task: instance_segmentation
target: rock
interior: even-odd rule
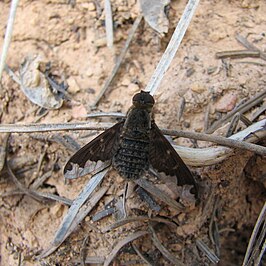
[[[197,83],[193,83],[191,86],[191,90],[194,92],[199,93],[203,93],[206,89],[207,88],[202,85]]]
[[[68,90],[66,91],[69,92],[71,94],[75,94],[80,91],[80,88],[77,83],[75,79],[76,78],[70,77],[71,78],[67,79],[67,83],[69,86]]]
[[[216,111],[224,113],[228,112],[234,109],[235,106],[237,101],[237,95],[231,92],[224,95],[219,99],[215,105],[215,107]]]

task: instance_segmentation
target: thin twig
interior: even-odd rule
[[[156,217],[151,218],[147,216],[136,216],[134,217],[127,217],[123,219],[119,220],[112,224],[107,226],[106,227],[102,229],[102,233],[105,233],[109,231],[117,228],[121,226],[125,225],[129,223],[136,222],[152,222],[163,223],[174,228],[178,227],[177,226],[175,223],[168,220],[166,218]]]
[[[259,51],[241,50],[233,50],[231,51],[227,51],[217,52],[215,55],[217,59],[232,58],[244,58],[249,57],[254,58],[258,58],[260,57],[260,53]]]
[[[264,119],[243,130],[232,136],[228,139],[223,137],[217,137],[207,134],[191,132],[162,129],[162,133],[187,138],[193,138],[198,140],[202,140],[214,142],[220,145],[225,145],[234,148],[239,148],[251,150],[260,153],[265,154],[265,148],[257,145],[255,146],[245,142],[243,140],[251,142],[259,141],[259,138],[255,137],[254,134],[257,130],[256,136],[260,134],[260,138],[265,138],[266,119]],[[70,123],[66,124],[62,123],[62,124],[13,124],[0,125],[0,133],[12,132],[13,133],[46,132],[54,131],[73,130],[104,130],[109,128],[115,124],[111,123]],[[188,164],[197,166],[204,165],[211,165],[225,159],[225,158],[233,152],[224,147],[214,147],[199,149],[193,149],[174,145],[175,147],[181,154],[179,155],[186,157]],[[203,150],[208,155],[208,159],[206,159],[200,154]]]
[[[98,212],[92,217],[92,221],[95,222],[100,220],[115,213],[116,209],[117,208],[111,207],[109,208],[108,208],[99,212]]]
[[[99,94],[96,98],[93,104],[92,103],[92,108],[95,108],[101,99],[104,94],[105,94],[112,82],[114,78],[117,73],[118,69],[120,68],[121,64],[124,59],[130,44],[135,33],[141,21],[143,16],[141,15],[139,15],[135,21],[129,33],[128,37],[124,46],[121,52],[113,69],[110,76],[109,76]]]
[[[105,117],[120,118],[124,118],[126,115],[120,112],[100,112],[96,113],[91,113],[81,117],[92,118]]]
[[[141,177],[140,179],[134,180],[134,182],[144,189],[157,198],[166,204],[170,207],[176,210],[184,210],[184,206],[175,200],[170,197],[169,196],[168,194],[163,191],[159,189],[153,184],[147,180]]]
[[[0,82],[1,84],[2,74],[4,69],[7,56],[7,54],[11,40],[13,28],[14,23],[15,19],[16,12],[19,1],[20,0],[13,0],[11,3],[10,12],[8,20],[7,27],[5,35],[4,42],[1,55],[0,64]]]
[[[50,171],[49,171],[45,173],[41,176],[37,177],[31,185],[30,188],[33,189],[37,189],[49,178],[50,178],[53,172],[51,169]]]
[[[260,58],[264,60],[266,60],[266,54],[263,52],[258,48],[247,40],[247,39],[242,36],[238,34],[237,36],[236,34],[236,40],[246,48],[249,50],[256,51],[258,51],[260,54]]]
[[[266,65],[265,63],[264,63],[253,61],[239,61],[234,63],[239,64],[249,64],[265,67]]]
[[[115,124],[111,123],[99,123],[89,122],[91,123],[85,122],[80,122],[78,123],[67,123],[45,124],[5,124],[0,124],[0,133],[8,133],[6,132],[15,133],[24,133],[45,132],[58,131],[73,130],[99,130],[97,131],[105,130],[109,128]]]
[[[163,133],[168,135],[182,137],[195,139],[204,141],[208,141],[217,143],[220,145],[226,146],[231,148],[235,148],[248,150],[264,156],[266,155],[266,147],[254,144],[236,140],[219,136],[209,135],[202,133],[188,132],[184,132],[172,130],[163,130]]]
[[[113,46],[113,25],[112,12],[110,0],[105,0],[104,2],[105,18],[106,36],[107,42],[107,46],[108,48],[112,48]]]
[[[0,172],[1,172],[4,166],[6,160],[7,152],[8,141],[10,136],[10,133],[6,133],[3,137],[2,142],[2,146],[0,146]]]
[[[251,121],[253,122],[261,115],[265,112],[266,112],[266,104],[263,104],[252,116]]]
[[[145,91],[149,91],[151,95],[154,95],[160,84],[160,83],[169,67],[177,51],[182,40],[191,21],[194,14],[199,3],[199,0],[189,0],[180,20],[179,21],[177,26],[165,51],[158,64],[156,68],[145,89]]]
[[[154,264],[148,260],[144,254],[142,254],[142,253],[135,244],[131,243],[133,244],[131,244],[133,248],[139,257],[149,266],[153,266]]]
[[[5,68],[4,68],[8,75],[19,85],[21,85],[21,83],[20,79],[13,71],[7,64],[5,64]]]
[[[210,250],[208,246],[202,241],[198,239],[196,241],[196,245],[210,261],[211,262],[215,264],[217,264],[218,263],[220,259],[215,255],[217,254],[214,254],[212,250]]]
[[[244,113],[254,106],[255,106],[261,102],[263,101],[263,100],[266,96],[266,90],[263,91],[241,105],[230,112],[222,118],[214,123],[213,124],[206,132],[207,133],[212,133],[224,123],[230,121],[231,118],[237,113]]]
[[[87,245],[88,239],[89,236],[87,235],[84,239],[82,245],[80,253],[81,262],[81,266],[85,266],[86,264],[86,250],[85,246]]]
[[[164,257],[170,261],[173,265],[180,266],[185,266],[185,264],[184,264],[178,259],[166,248],[163,245],[157,236],[155,231],[153,227],[149,223],[149,229],[150,229],[152,233],[152,237],[153,243],[156,247],[163,255]]]
[[[7,170],[12,180],[19,190],[20,190],[25,194],[35,199],[36,201],[41,202],[44,200],[42,196],[41,198],[36,192],[31,190],[27,188],[21,183],[18,180],[11,169],[8,162],[6,162]]]
[[[249,242],[247,249],[242,266],[252,265],[251,264],[249,264],[249,262],[253,248],[255,244],[258,233],[259,235],[259,230],[261,226],[264,222],[265,225],[266,221],[266,203],[264,203],[264,205],[257,220],[251,236]],[[265,235],[264,236],[265,238]]]
[[[127,244],[137,239],[138,238],[142,237],[149,233],[146,231],[139,231],[134,233],[130,235],[129,235],[123,239],[118,242],[117,244],[110,253],[107,257],[104,263],[104,266],[106,266],[110,265],[112,261],[116,256],[120,249]]]
[[[209,236],[212,243],[216,248],[216,252],[217,256],[220,256],[220,245],[219,232],[218,225],[216,219],[217,221],[217,211],[219,199],[217,198],[216,197],[214,204],[214,206],[212,214],[210,219],[209,228]]]
[[[183,98],[182,96],[179,104],[177,119],[177,120],[179,123],[183,115],[186,103],[184,96]]]

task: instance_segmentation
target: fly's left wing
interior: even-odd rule
[[[178,186],[190,185],[194,188],[192,192],[197,198],[198,192],[198,188],[194,178],[191,172],[172,146],[164,136],[154,121],[153,120],[151,127],[150,137],[150,141],[149,160],[152,167],[159,172],[162,172],[167,175],[176,177]]]
[[[123,127],[124,121],[123,121],[116,124],[102,133],[90,142],[84,146],[73,155],[66,164],[64,170],[64,177],[71,179],[88,174],[99,168],[100,169],[104,162],[110,162],[113,156],[117,146],[119,142],[119,138]]]

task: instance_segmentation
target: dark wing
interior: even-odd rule
[[[177,183],[179,186],[186,185],[190,185],[194,186],[195,190],[195,194],[197,195],[197,185],[193,176],[188,168],[181,158],[177,153],[173,147],[164,136],[156,124],[152,121],[150,136],[150,143],[149,160],[152,167],[159,172],[162,172],[167,175],[171,176],[175,176],[177,179]]]
[[[119,141],[120,134],[124,123],[123,121],[116,124],[102,133],[90,142],[84,146],[73,155],[66,164],[64,170],[64,174],[66,178],[73,178],[84,175],[93,171],[89,170],[85,171],[89,166],[91,162],[99,162],[97,161],[105,162],[112,159],[113,156]],[[96,166],[96,163],[93,164]]]

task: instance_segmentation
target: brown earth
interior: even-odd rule
[[[115,43],[113,52],[106,47],[104,22],[103,1],[77,1],[72,5],[60,0],[29,1],[21,0],[18,8],[12,41],[9,51],[7,63],[16,72],[26,56],[38,53],[52,63],[53,73],[59,76],[64,75],[69,85],[71,100],[64,103],[59,110],[49,111],[45,116],[40,116],[38,107],[28,100],[15,82],[5,72],[3,76],[0,107],[2,124],[9,123],[32,123],[36,121],[44,123],[83,121],[82,115],[87,112],[111,71],[117,56],[121,50],[139,10],[135,0],[122,0],[112,1],[113,17],[115,28]],[[247,0],[235,1],[224,0],[218,1],[202,0],[173,62],[156,94],[156,120],[159,127],[203,132],[205,113],[208,105],[210,109],[210,120],[213,121],[243,100],[251,97],[265,89],[266,79],[266,67],[262,60],[251,58],[221,61],[215,58],[215,52],[236,49],[244,49],[235,39],[236,34],[241,34],[262,50],[266,50],[266,2],[262,0],[252,1]],[[175,220],[183,225],[174,232],[167,227],[158,228],[158,235],[164,245],[187,265],[207,265],[211,264],[195,246],[195,240],[200,239],[214,251],[215,247],[208,235],[213,214],[219,230],[220,244],[220,265],[241,265],[254,224],[265,201],[265,159],[245,151],[236,151],[234,155],[218,165],[191,169],[197,174],[201,189],[201,204],[186,215],[179,214]],[[86,248],[88,256],[107,256],[115,243],[139,227],[144,228],[145,224],[130,224],[103,235],[92,229],[91,224],[100,229],[114,222],[114,217],[106,218],[96,223],[92,223],[91,216],[87,217],[80,227],[63,244],[55,253],[41,261],[36,261],[36,256],[48,246],[69,208],[59,203],[40,203],[27,196],[17,195],[0,197],[0,265],[75,265],[80,260],[85,237],[88,237]],[[167,44],[187,1],[171,1],[168,15],[170,26],[169,33],[161,39],[144,21],[140,26],[127,54],[126,58],[110,90],[98,106],[98,111],[126,112],[130,105],[132,96],[147,84]],[[38,190],[74,199],[87,181],[87,177],[78,179],[67,184],[63,180],[62,169],[67,159],[72,153],[63,146],[55,142],[37,140],[36,137],[49,136],[46,134],[12,134],[9,139],[7,158],[20,182],[28,186],[38,177],[51,170],[51,175]],[[112,171],[102,185],[111,187],[92,213],[93,214],[103,209],[104,204],[120,196],[124,188],[124,181]],[[168,261],[163,258],[152,245],[149,237],[144,237],[143,240],[135,242],[141,250],[158,259],[158,265],[169,265]],[[0,1],[0,48],[2,45],[9,11],[10,1]],[[140,259],[129,248],[119,255],[115,265],[126,265],[131,259],[131,265],[141,265]],[[17,190],[4,168],[0,181],[0,194]],[[84,139],[88,132],[69,132],[68,134],[82,144],[87,143],[96,133]],[[147,207],[137,198],[132,197],[130,207],[139,208],[147,214]],[[177,116],[182,97],[185,97],[186,105],[182,119],[178,121]],[[159,214],[165,216],[173,216],[172,212],[166,208]],[[191,140],[181,140],[182,145],[193,146]],[[206,146],[204,142],[199,142],[199,146]],[[42,162],[38,170],[38,161]],[[98,121],[111,121],[102,119]]]

